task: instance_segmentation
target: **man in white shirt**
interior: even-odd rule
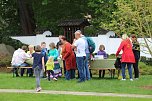
[[[90,80],[91,79],[90,75],[89,66],[88,68],[90,58],[90,54],[89,47],[87,39],[84,35],[81,34],[81,38],[84,39],[85,43],[85,51],[86,55],[85,64],[84,62],[85,67],[84,71],[85,77],[86,80]]]
[[[26,66],[28,65],[25,63],[24,63],[26,59],[32,57],[30,55],[25,52],[27,48],[26,46],[22,46],[22,48],[20,48],[14,52],[11,63],[14,68],[16,76],[20,76],[18,74],[18,69],[15,67]],[[21,75],[22,77],[24,73],[24,69],[21,69]]]
[[[76,55],[77,68],[78,68],[79,73],[79,77],[80,77],[78,82],[81,83],[79,82],[84,82],[85,80],[85,76],[84,72],[85,64],[84,64],[86,56],[85,49],[85,43],[84,39],[81,38],[81,30],[80,32],[79,30],[75,32],[75,38],[72,46],[75,51]]]

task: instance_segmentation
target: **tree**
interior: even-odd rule
[[[18,6],[18,11],[19,15],[20,23],[22,30],[22,34],[25,35],[33,35],[34,32],[36,27],[34,17],[34,13],[32,8],[32,4],[31,0],[17,0]]]
[[[92,18],[91,23],[92,21],[93,26],[94,26],[98,29],[109,29],[109,27],[107,27],[111,22],[112,18],[113,20],[112,13],[117,10],[117,7],[114,2],[117,0],[89,0],[88,5],[91,10]]]
[[[118,33],[134,33],[143,38],[144,38],[145,44],[144,44],[145,46],[148,50],[152,57],[152,46],[149,44],[147,43],[152,43],[152,5],[151,7],[152,1],[150,0],[118,0],[114,3],[117,5],[118,9],[117,11],[113,12],[113,18],[112,23],[107,27],[112,28]],[[151,40],[147,39],[150,38],[151,38]]]
[[[152,57],[152,47],[147,43],[152,43],[152,5],[151,7],[152,1],[152,0],[115,0],[117,1],[111,0],[107,0],[108,2],[108,4],[113,5],[109,10],[110,11],[105,10],[105,15],[106,13],[108,17],[104,19],[103,16],[97,16],[103,13],[104,7],[99,5],[105,2],[105,0],[90,0],[93,6],[94,4],[96,8],[97,7],[94,11],[97,17],[94,23],[98,23],[99,24],[101,28],[109,29],[114,31],[118,34],[125,33],[129,34],[130,33],[134,33],[138,35],[139,36],[143,37],[145,42],[145,46],[148,50]],[[148,40],[147,36],[151,38],[151,40]],[[97,1],[95,2],[97,3],[94,2],[93,1]],[[98,3],[96,2],[100,2],[100,3]],[[106,3],[105,4],[106,6]]]
[[[87,6],[88,0],[33,0],[32,7],[33,5],[34,14],[36,22],[37,30],[44,29],[52,31],[53,35],[54,36],[58,36],[59,34],[63,34],[63,30],[62,29],[58,27],[58,23],[62,20],[73,19],[80,19],[84,18],[84,14],[85,16],[89,11],[88,4]]]
[[[2,37],[9,35],[19,35],[21,33],[20,28],[19,18],[17,14],[17,7],[16,0],[1,0],[0,3],[0,13],[1,11],[0,20],[0,36],[4,36]]]

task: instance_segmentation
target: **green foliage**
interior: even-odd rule
[[[1,11],[0,20],[0,34],[4,36],[11,35],[19,35],[21,31],[19,20],[19,16],[17,10],[17,0],[1,0],[0,3],[0,13]]]
[[[89,5],[93,10],[94,14],[95,14],[92,21],[93,23],[99,25],[99,27],[112,30],[116,32],[116,33],[120,35],[122,33],[128,33],[126,34],[134,33],[144,38],[145,44],[144,46],[146,47],[151,55],[152,57],[152,49],[148,42],[152,42],[151,40],[147,40],[146,37],[150,37],[152,40],[152,8],[151,3],[152,5],[152,0],[89,0]]]
[[[152,58],[147,58],[143,56],[140,58],[140,61],[146,64],[147,65],[148,65],[152,66]]]
[[[77,19],[84,18],[84,16],[89,10],[87,6],[87,4],[88,0],[33,0],[33,6],[34,14],[36,22],[37,28],[36,30],[47,29],[52,31],[53,32],[53,36],[58,36],[59,34],[63,34],[63,29],[62,29],[57,26],[59,22],[59,21],[67,19]]]
[[[111,25],[111,21],[113,18],[112,13],[117,10],[117,7],[114,2],[117,0],[89,0],[88,6],[89,6],[92,12],[90,13],[94,13],[92,15],[92,23],[95,27],[99,29],[100,28],[106,29],[110,29],[111,28],[107,27],[110,23]]]
[[[88,26],[84,28],[84,32],[86,36],[95,36],[95,35],[97,32],[98,31],[97,28],[96,28],[93,26]]]
[[[9,45],[15,48],[16,49],[20,48],[22,46],[26,44],[24,44],[18,40],[16,40],[6,36],[1,36],[0,34],[0,40],[1,38],[0,43],[5,43],[3,44]]]
[[[146,63],[140,62],[139,63],[139,68],[140,74],[145,75],[152,75],[152,66],[148,65],[144,64]]]

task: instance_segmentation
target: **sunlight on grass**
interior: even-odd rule
[[[106,79],[92,78],[92,80],[84,82],[85,83],[78,83],[76,82],[77,80],[66,81],[64,78],[59,78],[58,81],[50,81],[50,82],[45,79],[43,79],[41,80],[41,84],[42,88],[46,90],[69,91],[80,91],[93,92],[97,92],[114,93],[120,93],[137,94],[147,94],[151,95],[152,93],[152,89],[144,89],[143,86],[152,86],[152,77],[151,75],[147,75],[145,76],[141,76],[139,80],[134,80],[133,82],[129,81],[131,80],[121,81],[117,79],[113,79],[107,78]],[[0,89],[35,89],[35,78],[23,77],[12,77],[12,74],[0,73],[0,80],[1,84],[0,85]]]
[[[30,94],[14,93],[0,93],[1,97],[0,95],[0,101],[151,101],[151,99],[145,98],[135,98],[119,97],[108,97],[92,96],[85,96],[69,95],[58,95],[42,94]]]

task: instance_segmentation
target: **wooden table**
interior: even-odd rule
[[[110,72],[111,78],[114,78],[115,74],[115,72],[116,68],[114,67],[115,59],[95,59],[97,60],[90,61],[90,70],[99,70],[99,77],[101,77],[101,71],[105,70],[109,70]]]

